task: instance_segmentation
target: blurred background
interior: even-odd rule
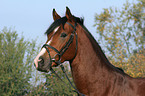
[[[33,60],[37,54],[40,50],[41,46],[45,43],[47,39],[44,34],[47,29],[53,22],[52,11],[54,7],[60,16],[65,16],[66,6],[70,8],[72,14],[78,17],[84,17],[84,24],[95,38],[100,45],[102,49],[112,64],[123,69],[128,75],[135,77],[145,77],[145,54],[144,50],[145,46],[145,0],[119,0],[121,1],[113,0],[91,0],[87,1],[81,0],[42,0],[44,1],[36,0],[22,0],[24,1],[16,0],[1,0],[0,3],[0,66],[0,94],[3,96],[18,96],[22,95],[37,96],[43,96],[47,95],[52,96],[66,96],[64,95],[76,96],[77,94],[73,92],[71,87],[68,88],[54,75],[50,73],[42,73],[37,71],[33,65]],[[67,84],[68,82],[58,67],[54,69],[58,71],[57,72],[63,79]],[[68,65],[66,61],[64,64],[67,70],[67,73],[72,81],[71,72]]]

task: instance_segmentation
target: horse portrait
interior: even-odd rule
[[[45,33],[47,37],[47,40],[43,46],[40,52],[36,57],[34,60],[35,65],[37,70],[43,72],[48,72],[54,67],[56,67],[62,64],[63,62],[68,61],[70,66],[73,80],[77,90],[78,90],[79,95],[90,96],[145,96],[145,78],[134,78],[125,73],[121,68],[116,67],[110,63],[101,48],[97,42],[85,26],[83,22],[84,20],[81,18],[77,17],[73,15],[68,7],[66,7],[66,12],[64,17],[61,17],[53,8],[53,17],[54,21],[50,26]]]

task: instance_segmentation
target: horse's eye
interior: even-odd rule
[[[67,34],[65,33],[61,33],[61,37],[63,37],[63,38],[67,36]]]

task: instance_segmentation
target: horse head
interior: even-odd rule
[[[47,35],[47,39],[46,43],[42,46],[40,53],[38,54],[34,60],[35,65],[37,69],[38,70],[44,72],[48,72],[51,67],[57,66],[65,61],[69,61],[74,59],[77,53],[77,37],[76,28],[77,26],[76,19],[71,13],[69,8],[67,6],[66,9],[66,16],[62,17],[59,16],[55,10],[54,8],[53,11],[53,17],[54,21],[50,26],[46,32],[45,34]]]

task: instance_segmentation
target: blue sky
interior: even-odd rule
[[[44,34],[44,33],[52,22],[53,22],[52,13],[53,8],[55,8],[58,14],[62,16],[64,16],[66,8],[67,5],[70,9],[73,15],[77,16],[78,17],[84,17],[85,21],[84,22],[89,31],[92,33],[95,38],[97,37],[96,30],[94,26],[93,28],[94,22],[95,13],[102,13],[100,12],[104,9],[102,8],[116,7],[121,9],[121,8],[126,1],[127,0],[0,0],[0,30],[1,30],[5,27],[15,29],[19,35],[20,37],[23,32],[23,35],[26,40],[38,39],[37,40],[39,43],[41,42],[43,43],[46,41],[46,37]],[[129,2],[138,2],[135,0],[129,0]]]

